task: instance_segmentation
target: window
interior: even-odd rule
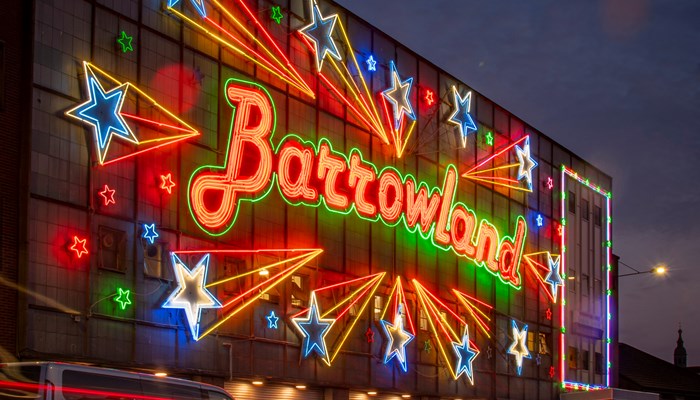
[[[588,352],[587,350],[582,352],[582,359],[581,361],[582,365],[582,369],[587,371],[588,369],[589,371],[589,350]]]
[[[23,366],[9,365],[5,365],[0,367],[0,381],[18,382],[36,386],[28,386],[25,388],[21,389],[21,397],[18,389],[13,398],[37,398],[38,385],[41,374],[41,366]]]
[[[102,399],[106,398],[123,400],[135,398],[135,395],[142,396],[142,391],[140,379],[134,379],[117,376],[70,370],[65,370],[62,375],[62,395],[65,400],[83,400]],[[74,389],[86,389],[92,393],[85,393]]]
[[[589,201],[584,199],[583,199],[581,203],[581,211],[582,219],[588,221],[590,217],[589,205]]]
[[[120,272],[126,272],[126,249],[127,237],[126,232],[104,226],[98,226],[99,245],[98,252],[98,268],[107,269]]]
[[[292,291],[291,296],[291,304],[293,307],[302,308],[308,299],[308,294],[306,290],[306,277],[300,276],[302,275],[292,275],[291,284]]]
[[[595,373],[598,374],[603,374],[603,358],[601,353],[597,352],[595,354]]]
[[[593,206],[593,218],[595,226],[601,226],[602,222],[602,212],[601,207],[597,206]]]
[[[574,347],[569,346],[568,351],[567,357],[568,363],[568,367],[571,369],[577,369],[578,367],[577,363],[578,359],[578,350]]]
[[[547,335],[544,333],[538,333],[538,350],[539,354],[550,354],[548,349],[547,342]]]
[[[383,311],[384,305],[384,301],[383,297],[379,295],[375,295],[374,298],[374,302],[373,313],[374,321],[379,321],[381,317]]]
[[[588,275],[582,273],[581,278],[581,293],[585,296],[589,296],[590,294],[590,280]]]
[[[568,195],[568,206],[569,212],[573,213],[574,215],[576,212],[576,196],[574,192],[569,190]]]
[[[419,309],[419,329],[425,331],[429,330],[428,329],[428,324],[427,317],[423,309]]]
[[[571,270],[570,269],[566,275],[565,287],[566,286],[570,287],[569,288],[569,292],[574,293],[576,292],[576,271],[572,269]]]
[[[229,256],[225,256],[223,259],[222,270],[224,279],[238,276],[241,272],[246,270],[246,262],[242,259]],[[230,279],[223,282],[222,289],[226,295],[234,295],[242,292],[241,280],[237,279]]]
[[[527,345],[528,349],[530,352],[534,352],[535,350],[535,333],[530,331],[528,331],[527,338]]]

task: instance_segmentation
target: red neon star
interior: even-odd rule
[[[371,328],[368,328],[365,334],[368,343],[373,343],[374,341],[374,333]]]
[[[162,182],[160,188],[166,190],[170,195],[172,192],[172,188],[177,185],[172,181],[172,177],[170,172],[166,175],[161,175],[161,180]]]
[[[83,254],[88,254],[88,251],[86,245],[86,239],[81,239],[77,236],[74,236],[73,241],[74,239],[74,243],[69,249],[75,252],[78,258],[81,258]]]
[[[552,177],[548,177],[547,180],[546,184],[549,190],[552,190],[554,185]]]
[[[110,204],[116,204],[115,198],[114,198],[116,190],[114,189],[110,189],[108,185],[105,184],[104,189],[98,193],[103,197],[103,202],[106,207]]]
[[[546,314],[546,318],[547,320],[551,320],[552,318],[552,312],[550,308],[548,308],[545,313]]]
[[[555,375],[555,370],[554,366],[550,366],[549,373],[550,378],[552,378],[553,379]]]
[[[558,235],[561,236],[563,235],[563,225],[559,225],[557,229],[558,231]]]
[[[433,92],[430,90],[426,90],[426,94],[425,99],[429,106],[431,106],[434,102],[435,101],[433,96],[434,96]]]

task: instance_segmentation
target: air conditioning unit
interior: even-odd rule
[[[98,231],[99,242],[98,255],[98,268],[107,269],[122,272],[126,271],[126,249],[127,237],[126,232],[104,226],[99,226]]]

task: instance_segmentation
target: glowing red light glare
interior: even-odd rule
[[[116,190],[114,189],[110,189],[108,185],[105,184],[103,190],[99,192],[100,196],[103,198],[103,202],[104,206],[107,206],[111,204],[116,204],[115,198],[114,198]]]
[[[75,252],[78,258],[81,258],[84,254],[88,254],[89,253],[87,249],[87,239],[81,239],[77,236],[73,236],[73,243],[71,247],[70,246],[70,250]]]
[[[176,187],[176,185],[172,180],[172,175],[173,174],[169,173],[166,175],[162,175],[160,176],[161,180],[161,183],[160,188],[167,191],[169,193],[167,194],[172,194],[172,190],[175,185]]]
[[[425,100],[428,105],[428,106],[432,106],[435,101],[434,97],[434,93],[430,90],[426,90],[425,99]]]

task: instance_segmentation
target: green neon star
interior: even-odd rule
[[[494,139],[493,135],[491,131],[489,131],[486,135],[486,142],[489,146],[493,146]]]
[[[130,294],[130,290],[125,290],[121,288],[117,288],[117,294],[114,301],[118,302],[122,310],[125,310],[127,305],[131,305],[133,303],[132,302],[129,298]]]
[[[424,351],[429,354],[432,348],[431,344],[429,340],[425,340],[424,343]]]
[[[275,20],[276,24],[280,24],[283,17],[280,6],[273,6],[271,11],[271,19]]]
[[[133,51],[133,48],[132,43],[133,37],[128,35],[127,35],[125,31],[121,31],[119,40],[118,38],[117,41],[119,45],[120,45],[123,52],[125,53],[129,51]]]

